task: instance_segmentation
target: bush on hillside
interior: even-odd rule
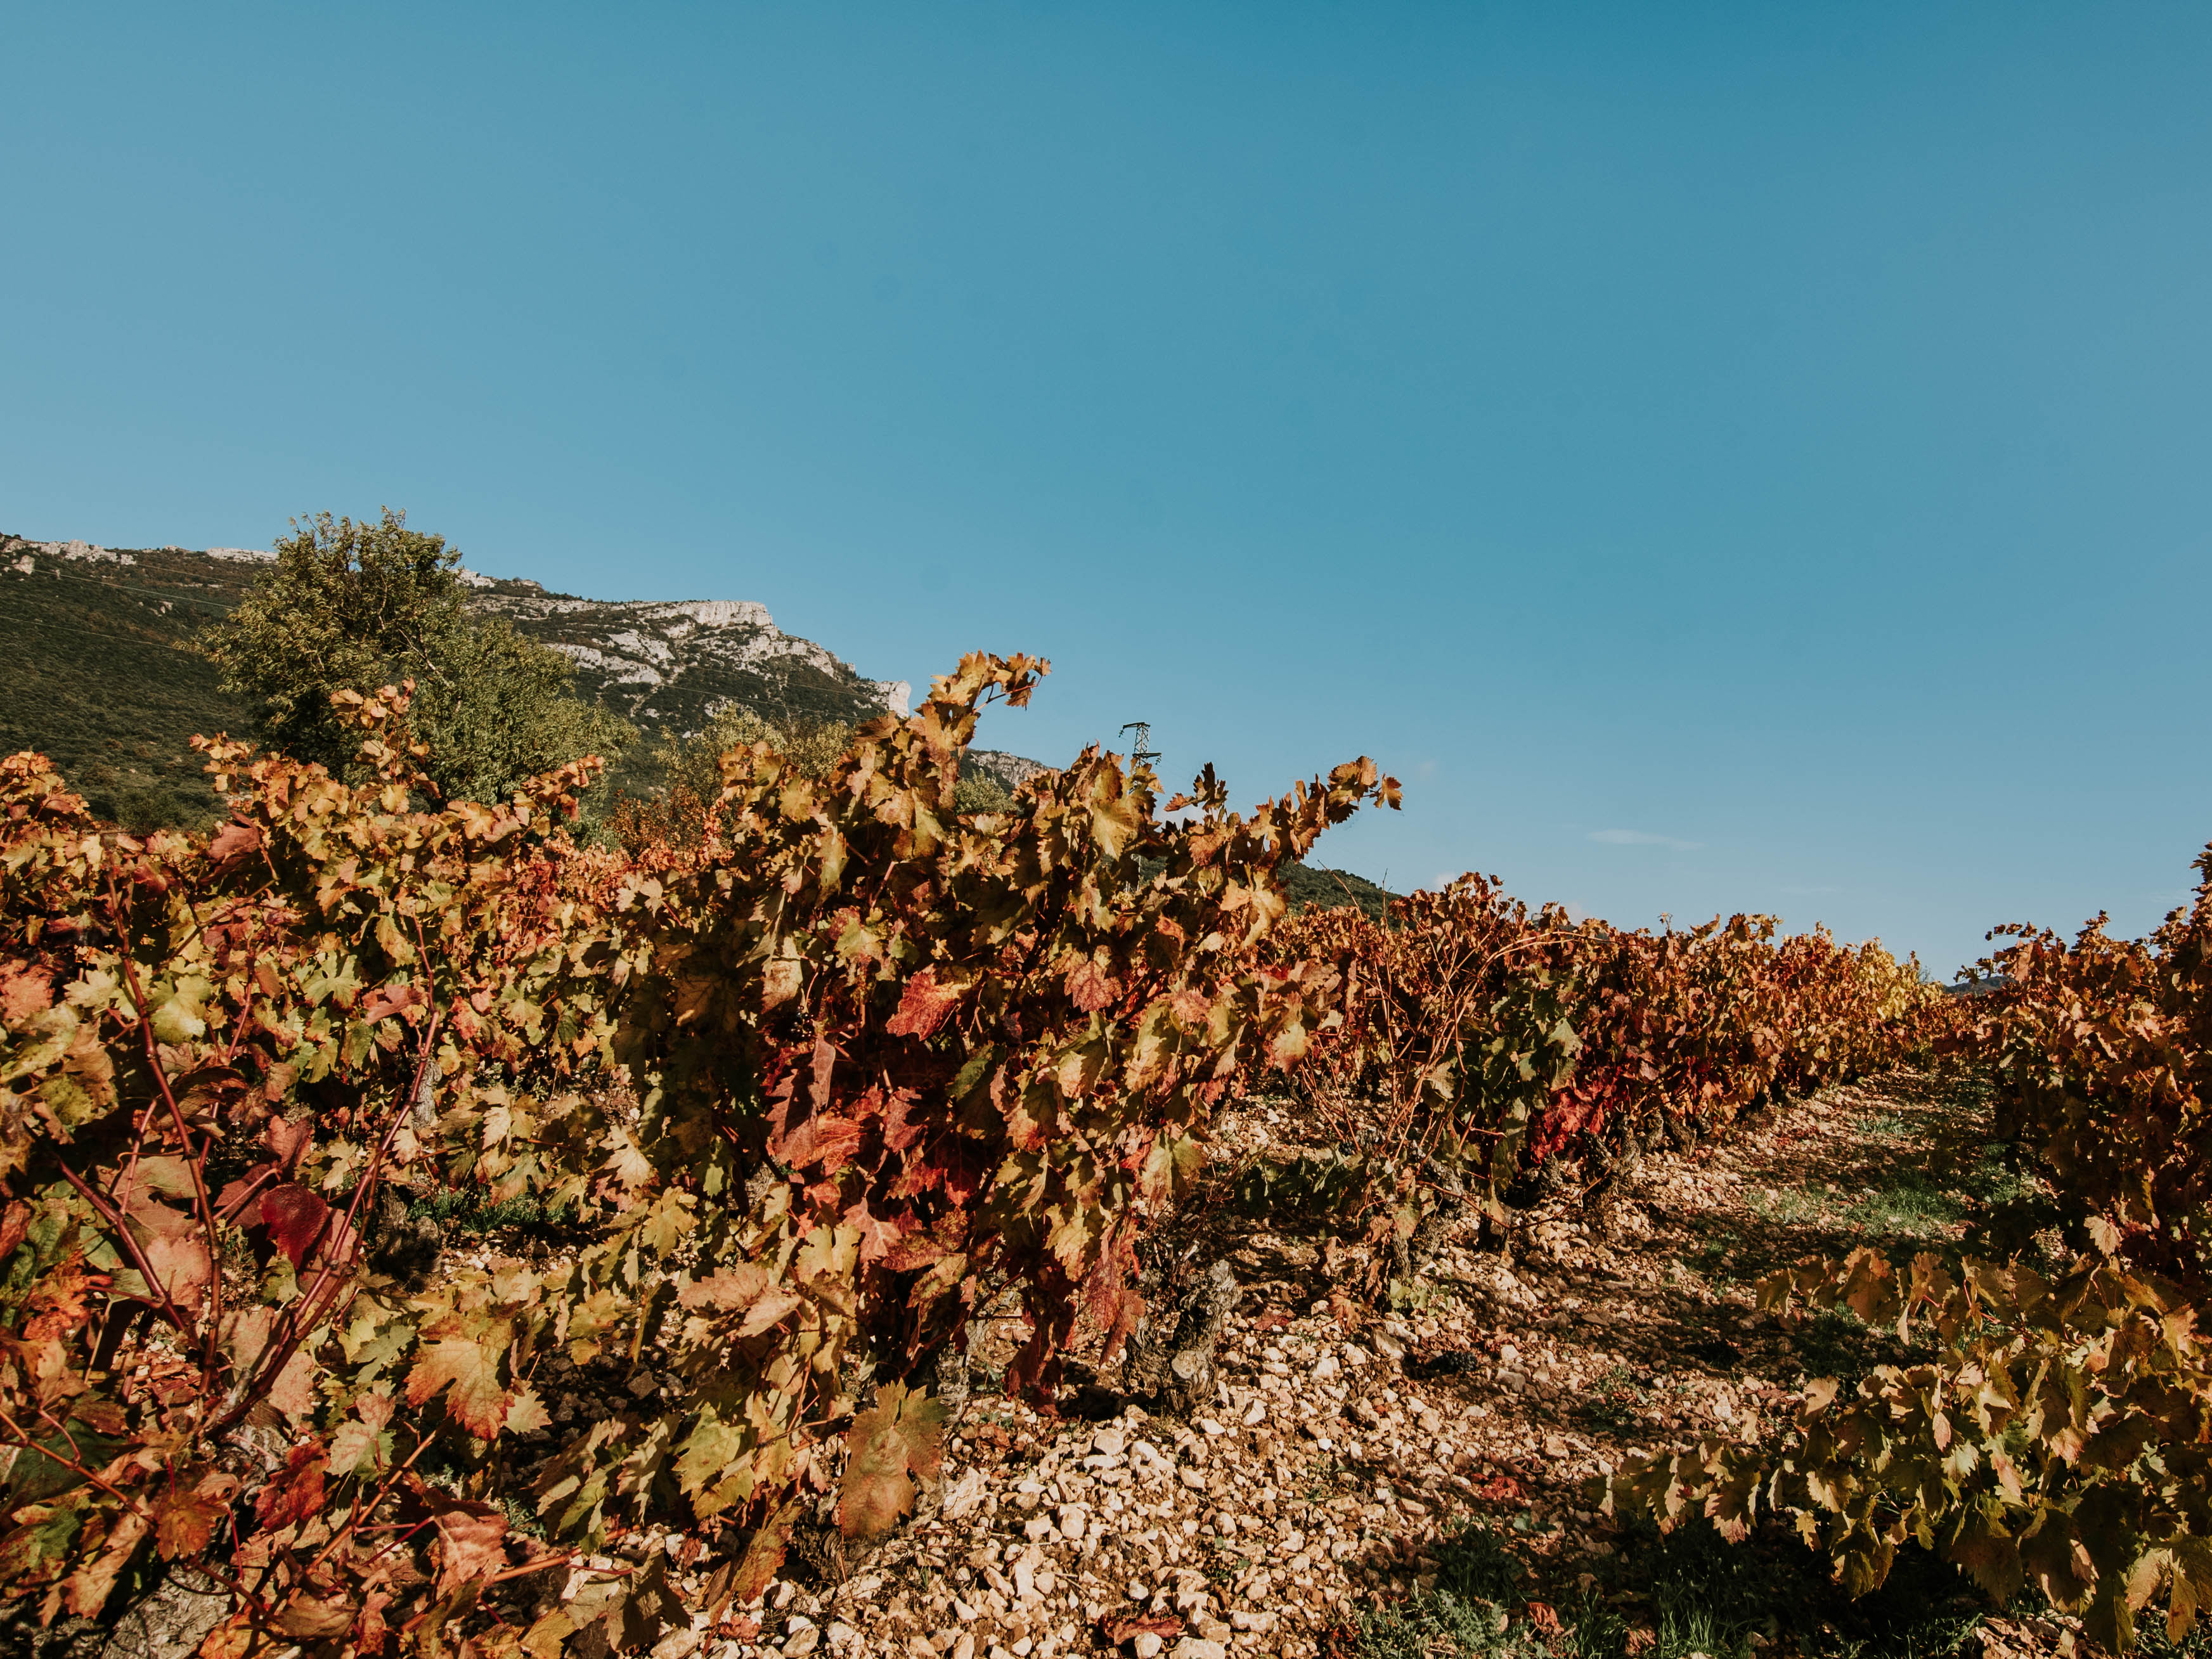
[[[534,777],[590,756],[608,759],[635,738],[626,722],[571,694],[571,664],[558,653],[520,636],[503,618],[471,616],[459,573],[459,552],[439,537],[407,530],[404,515],[386,508],[377,523],[322,514],[295,525],[237,609],[201,635],[204,649],[222,670],[223,690],[253,700],[257,735],[270,749],[357,779],[355,732],[340,697],[404,681],[415,688],[409,720],[425,747],[417,775],[444,799],[498,800]]]

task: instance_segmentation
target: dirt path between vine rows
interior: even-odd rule
[[[1246,1228],[1227,1258],[1247,1290],[1222,1342],[1216,1397],[1186,1422],[1070,1391],[1054,1418],[977,1389],[956,1417],[941,1486],[915,1523],[848,1571],[794,1561],[754,1608],[663,1637],[654,1659],[1049,1658],[1119,1650],[1139,1659],[1421,1653],[1690,1656],[2072,1651],[2063,1620],[1996,1613],[1946,1568],[1897,1575],[1888,1593],[1851,1605],[1828,1584],[1820,1561],[1788,1537],[1728,1547],[1701,1524],[1668,1538],[1613,1527],[1588,1508],[1587,1482],[1630,1454],[1786,1419],[1806,1376],[1861,1371],[1875,1356],[1863,1331],[1835,1316],[1789,1329],[1754,1310],[1753,1281],[1773,1267],[1865,1243],[1921,1249],[1954,1238],[2005,1178],[1985,1142],[1986,1106],[1972,1078],[1903,1071],[1766,1111],[1689,1152],[1652,1153],[1594,1206],[1571,1181],[1520,1217],[1504,1252],[1477,1250],[1471,1223],[1452,1231],[1394,1312],[1362,1307],[1330,1279],[1317,1239]],[[1221,1147],[1292,1149],[1297,1125],[1285,1103],[1252,1102],[1219,1123]],[[631,1560],[665,1549],[679,1595],[699,1597],[698,1547],[679,1535],[648,1533],[623,1540]]]

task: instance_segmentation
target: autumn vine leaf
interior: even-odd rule
[[[288,1183],[267,1189],[259,1199],[259,1211],[275,1246],[297,1270],[320,1239],[331,1212],[330,1206],[313,1190],[297,1183]]]
[[[420,1407],[451,1385],[446,1405],[453,1418],[480,1438],[490,1439],[499,1433],[509,1410],[510,1398],[499,1379],[499,1354],[483,1339],[457,1335],[425,1343],[407,1378],[405,1398],[411,1407]]]
[[[846,1536],[864,1539],[881,1535],[913,1510],[920,1483],[935,1479],[941,1465],[945,1412],[942,1402],[894,1382],[880,1389],[876,1406],[855,1418],[847,1435],[848,1458],[838,1502],[838,1522]]]

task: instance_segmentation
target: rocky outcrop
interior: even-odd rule
[[[718,708],[736,702],[767,717],[855,720],[908,711],[911,687],[905,682],[869,680],[818,644],[782,632],[763,604],[746,600],[599,601],[549,592],[533,583],[509,580],[490,583],[476,602],[481,609],[508,618],[520,632],[570,657],[581,684],[640,725],[688,732],[702,729]]]

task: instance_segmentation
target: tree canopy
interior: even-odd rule
[[[471,614],[459,570],[460,554],[441,537],[407,529],[404,514],[386,507],[376,522],[318,514],[276,544],[276,558],[236,611],[202,635],[205,650],[222,670],[225,689],[255,701],[257,735],[270,748],[343,774],[353,765],[357,738],[336,715],[333,694],[414,681],[413,733],[430,750],[424,767],[432,783],[449,799],[497,799],[526,779],[592,753],[611,758],[635,735],[617,716],[572,694],[570,664],[559,653],[519,635],[505,619]]]

